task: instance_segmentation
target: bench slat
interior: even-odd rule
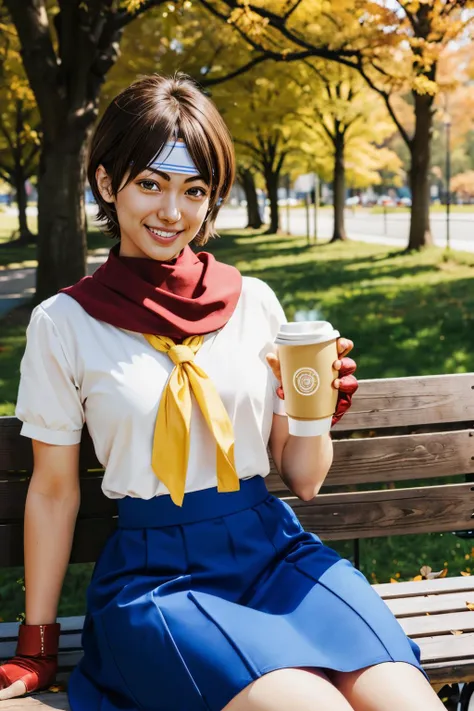
[[[388,482],[472,473],[474,469],[474,430],[462,430],[461,431],[394,437],[382,437],[334,442],[334,462],[326,481],[328,485],[350,485],[354,483],[365,483]],[[103,473],[81,472],[81,506],[78,518],[115,515],[116,502],[103,495],[101,488]],[[0,481],[0,522],[22,519],[29,481],[28,475],[8,474],[2,474]],[[266,479],[268,490],[275,494],[289,492],[273,467],[273,472]]]
[[[292,506],[304,527],[328,540],[340,540],[388,535],[400,535],[417,532],[463,530],[470,528],[472,524],[474,484],[461,484],[405,489],[320,495],[310,502],[304,502],[293,496],[285,500]],[[115,528],[115,518],[85,518],[77,521],[71,558],[71,562],[90,562],[96,560],[107,538]],[[0,525],[0,567],[23,565],[23,522],[13,523]]]
[[[465,430],[413,435],[334,441],[334,462],[326,483],[333,485],[374,482],[397,481],[474,473],[474,430]],[[30,440],[19,435],[21,423],[14,418],[0,417],[0,472],[15,471],[31,471],[33,465]],[[97,460],[87,431],[85,429],[81,449],[81,469],[100,469],[101,465]],[[286,489],[277,475],[269,478],[269,487],[272,492]],[[8,491],[1,490],[0,502]],[[12,478],[5,475],[1,478],[6,481]]]
[[[474,612],[464,612],[454,613],[443,615],[431,615],[427,616],[403,618],[399,620],[406,634],[418,641],[418,637],[447,635],[454,631],[470,632],[474,631]],[[61,635],[60,642],[60,653],[81,651],[81,633],[77,632],[73,634]],[[16,646],[16,640],[0,642],[0,659],[6,659],[10,658],[14,655]]]
[[[460,430],[460,431],[361,439],[351,439],[334,441],[334,461],[324,484],[331,486],[392,482],[470,474],[474,472],[474,430]],[[268,489],[274,494],[283,494],[288,491],[272,463],[272,470],[266,481]]]
[[[5,700],[1,702],[2,711],[46,711],[51,710],[66,711],[70,711],[70,707],[67,700],[67,695],[65,692],[53,693],[48,692],[38,694],[24,698]]]
[[[450,476],[474,472],[474,430],[460,430],[450,432],[343,440],[334,442],[334,461],[326,481],[331,485],[350,485],[355,483],[388,482]]]
[[[432,684],[439,688],[443,685],[464,682],[471,682],[474,678],[474,660],[464,660],[443,662],[425,663],[423,666],[429,677]]]
[[[20,435],[22,423],[17,418],[9,416],[0,416],[0,471],[20,471],[22,470],[31,471],[33,466],[33,460],[31,443],[31,439]],[[86,426],[85,425],[83,432],[81,444],[80,461],[80,465],[82,469],[91,469],[100,467],[94,451],[93,445]]]
[[[474,632],[474,611],[469,611],[466,607],[466,611],[446,614],[424,615],[417,617],[408,617],[400,619],[399,621],[408,636],[413,638],[417,638],[421,636],[448,634],[458,631],[467,632]]]
[[[91,519],[77,520],[70,563],[87,563],[96,561],[108,537],[116,528],[115,519]],[[23,523],[0,524],[0,567],[23,566]]]
[[[432,595],[442,595],[446,593],[452,593],[463,592],[467,594],[470,602],[474,602],[474,576],[457,576],[430,580],[410,581],[392,584],[388,583],[377,584],[373,586],[379,595],[385,600],[392,598],[404,598],[413,596]]]
[[[117,511],[116,501],[105,496],[101,490],[102,474],[95,474],[88,473],[80,478],[81,502],[78,518],[109,517],[116,515]],[[3,481],[0,481],[0,521],[3,522],[23,520],[25,507],[27,491],[29,484],[29,479],[22,479],[14,475],[3,475]]]
[[[293,508],[305,529],[318,533],[322,538],[333,540],[345,540],[349,539],[426,532],[465,530],[472,527],[472,517],[474,510],[474,484],[466,484],[435,486],[407,489],[392,489],[381,491],[329,494],[321,494],[308,503],[294,497],[285,499]]]
[[[353,401],[353,405],[335,429],[341,431],[390,427],[406,427],[415,425],[436,424],[450,422],[466,422],[474,419],[474,372],[463,374],[441,375],[401,378],[364,380],[359,383],[360,387]]]
[[[474,639],[474,633],[467,633],[459,636],[451,635],[452,634],[429,637],[420,637],[416,639],[416,643],[420,646],[422,663],[427,662],[441,662],[462,659],[473,661]]]
[[[469,609],[468,602],[474,606],[474,592],[468,591],[452,594],[423,595],[412,597],[389,599],[384,600],[393,613],[399,619],[427,614],[432,614],[452,612],[461,612]]]
[[[390,427],[403,427],[451,422],[466,422],[474,419],[474,373],[460,374],[360,381],[360,386],[352,407],[335,429],[341,431]],[[32,463],[31,448],[28,444],[28,438],[18,437],[21,424],[15,417],[0,417],[0,471],[24,469],[31,469]],[[97,462],[91,446],[89,437],[85,434],[83,452],[83,464],[87,467],[96,466]]]

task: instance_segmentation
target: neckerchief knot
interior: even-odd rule
[[[184,340],[182,344],[176,344],[171,338],[147,334],[143,334],[153,348],[168,355],[175,366],[170,375],[160,402],[155,427],[152,456],[152,468],[155,474],[166,486],[174,503],[181,507],[184,496],[190,444],[190,431],[192,404],[191,392],[193,393],[208,427],[216,442],[217,488],[219,492],[228,492],[240,490],[240,481],[235,467],[234,450],[234,436],[232,424],[216,388],[205,372],[196,364],[194,357],[204,341],[204,336],[192,336]]]
[[[195,353],[189,346],[185,345],[176,345],[171,347],[168,352],[168,355],[172,361],[176,365],[180,365],[189,362],[193,361]]]

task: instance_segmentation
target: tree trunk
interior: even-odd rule
[[[165,0],[142,3],[128,10],[109,0],[60,2],[50,27],[43,0],[3,0],[18,33],[23,64],[40,113],[43,138],[38,181],[38,243],[37,300],[42,300],[53,294],[61,287],[74,283],[86,273],[86,242],[84,197],[86,150],[91,131],[97,117],[100,92],[105,77],[118,58],[120,41],[125,27],[150,8],[164,4]]]
[[[414,93],[415,113],[415,132],[410,145],[411,158],[410,179],[410,185],[412,196],[411,217],[408,250],[419,250],[426,246],[433,245],[433,240],[430,225],[430,192],[429,175],[431,156],[431,146],[433,126],[433,97],[426,95],[421,95]]]
[[[26,181],[22,170],[17,169],[14,176],[15,184],[16,200],[19,212],[18,216],[19,226],[19,240],[20,244],[29,244],[35,242],[35,237],[29,229],[27,222],[27,217],[26,212],[27,204]]]
[[[345,203],[345,164],[344,160],[345,140],[344,132],[336,131],[334,139],[334,160],[333,183],[334,228],[331,242],[343,240],[347,240],[347,235],[345,229],[344,215]]]
[[[84,276],[86,267],[86,230],[84,193],[86,174],[86,151],[91,128],[86,129],[70,127],[54,141],[49,141],[45,134],[41,157],[38,184],[38,253],[37,290],[36,299],[40,301],[55,293],[61,288],[74,283]]]
[[[272,171],[267,168],[264,172],[265,181],[268,198],[270,202],[270,224],[266,234],[277,234],[280,230],[279,210],[278,201],[278,190],[280,173]]]
[[[258,199],[256,191],[254,176],[251,170],[246,168],[239,171],[239,178],[246,197],[247,205],[248,222],[247,227],[250,228],[258,229],[263,225],[259,210]]]

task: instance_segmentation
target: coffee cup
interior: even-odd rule
[[[275,342],[278,347],[278,354],[281,366],[282,383],[285,396],[285,405],[288,416],[290,434],[297,436],[316,436],[329,432],[337,403],[338,391],[333,386],[333,381],[339,375],[333,366],[338,357],[337,346],[337,339],[340,335],[328,321],[299,321],[282,325]]]

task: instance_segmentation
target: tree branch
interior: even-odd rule
[[[291,16],[299,6],[302,2],[304,0],[296,0],[295,4],[283,15],[283,19],[285,23]]]
[[[15,151],[15,145],[13,140],[8,132],[8,131],[4,123],[2,118],[0,116],[0,133],[2,133],[5,138],[12,153]]]
[[[13,175],[8,167],[0,161],[0,178],[1,178],[11,186],[13,187],[14,186]]]
[[[357,50],[349,50],[343,49],[333,50],[326,46],[317,47],[290,30],[285,23],[285,16],[278,15],[264,8],[248,4],[247,8],[264,19],[268,20],[268,26],[273,27],[284,37],[305,50],[306,54],[295,52],[283,54],[269,50],[251,38],[240,28],[236,24],[232,25],[252,47],[258,51],[266,53],[268,57],[277,61],[292,61],[303,57],[316,56],[326,59],[337,61],[353,68],[357,68],[357,62],[361,53]],[[227,23],[230,17],[217,10],[210,0],[199,0],[202,5],[215,16]],[[231,10],[242,9],[241,5],[235,0],[222,0]]]
[[[376,86],[376,85],[368,75],[365,70],[361,61],[358,68],[360,73],[371,89],[377,92],[383,99],[386,105],[388,111],[391,117],[400,133],[408,148],[411,150],[413,141],[396,114],[394,109],[390,101],[391,97],[390,94]]]
[[[419,22],[416,14],[407,9],[407,8],[401,0],[396,0],[399,7],[403,10],[411,25],[416,35],[418,35],[419,27]]]
[[[257,157],[259,162],[260,162],[262,157],[260,151],[253,145],[250,142],[235,138],[234,139],[234,143],[245,147],[249,150]]]
[[[148,10],[165,4],[168,0],[144,0],[138,8],[134,12],[123,11],[116,14],[114,21],[114,29],[116,30],[123,29],[134,20],[148,11]]]
[[[269,59],[265,54],[254,58],[239,68],[224,75],[217,77],[200,79],[199,82],[203,87],[210,87],[224,82],[246,73],[248,70]]]

